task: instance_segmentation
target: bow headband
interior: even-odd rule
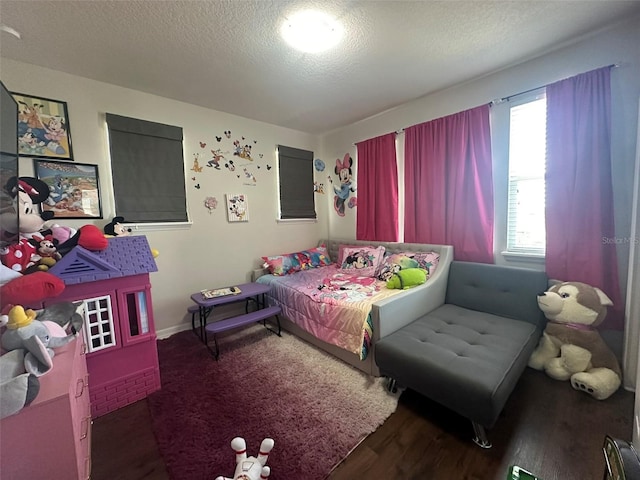
[[[340,159],[336,159],[336,166],[338,170],[349,169],[351,166],[350,158],[349,154],[345,154],[343,161],[341,163]]]

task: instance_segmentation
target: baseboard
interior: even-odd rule
[[[183,323],[178,325],[166,328],[161,330],[157,330],[156,333],[158,339],[164,339],[169,337],[179,332],[191,329],[191,323]]]
[[[243,301],[222,305],[215,307],[215,315],[210,317],[210,321],[214,319],[219,320],[245,313],[245,305]],[[156,330],[157,339],[164,339],[182,331],[191,329],[191,314],[187,314],[188,322],[184,322],[174,326],[159,330]],[[196,316],[196,324],[199,322]]]

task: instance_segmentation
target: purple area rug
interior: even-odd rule
[[[387,392],[382,381],[368,376],[286,332],[281,338],[258,325],[219,336],[221,355],[218,363],[191,331],[181,332],[158,342],[162,388],[148,397],[153,428],[162,457],[173,480],[211,480],[220,475],[232,477],[236,459],[229,443],[236,436],[245,437],[247,444],[247,455],[257,456],[261,441],[267,436],[276,441],[267,463],[272,469],[270,480],[289,480],[295,478],[322,480],[358,444],[386,420],[396,410],[398,397]]]

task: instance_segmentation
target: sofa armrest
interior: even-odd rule
[[[396,331],[435,309],[443,304],[445,300],[450,266],[453,259],[453,246],[440,246],[436,249],[440,252],[439,264],[434,273],[425,284],[409,289],[398,294],[375,303],[372,307],[373,337],[374,342]]]

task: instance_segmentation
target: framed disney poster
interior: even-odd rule
[[[36,177],[47,184],[50,192],[49,197],[39,206],[42,212],[50,211],[54,213],[54,218],[90,218],[101,219],[102,217],[98,170],[97,165],[34,159],[34,168]]]
[[[18,105],[18,152],[20,156],[36,158],[48,158],[64,160],[73,160],[72,147],[68,112],[66,102],[11,92]]]
[[[247,195],[243,194],[226,194],[228,222],[248,222],[249,218]]]

